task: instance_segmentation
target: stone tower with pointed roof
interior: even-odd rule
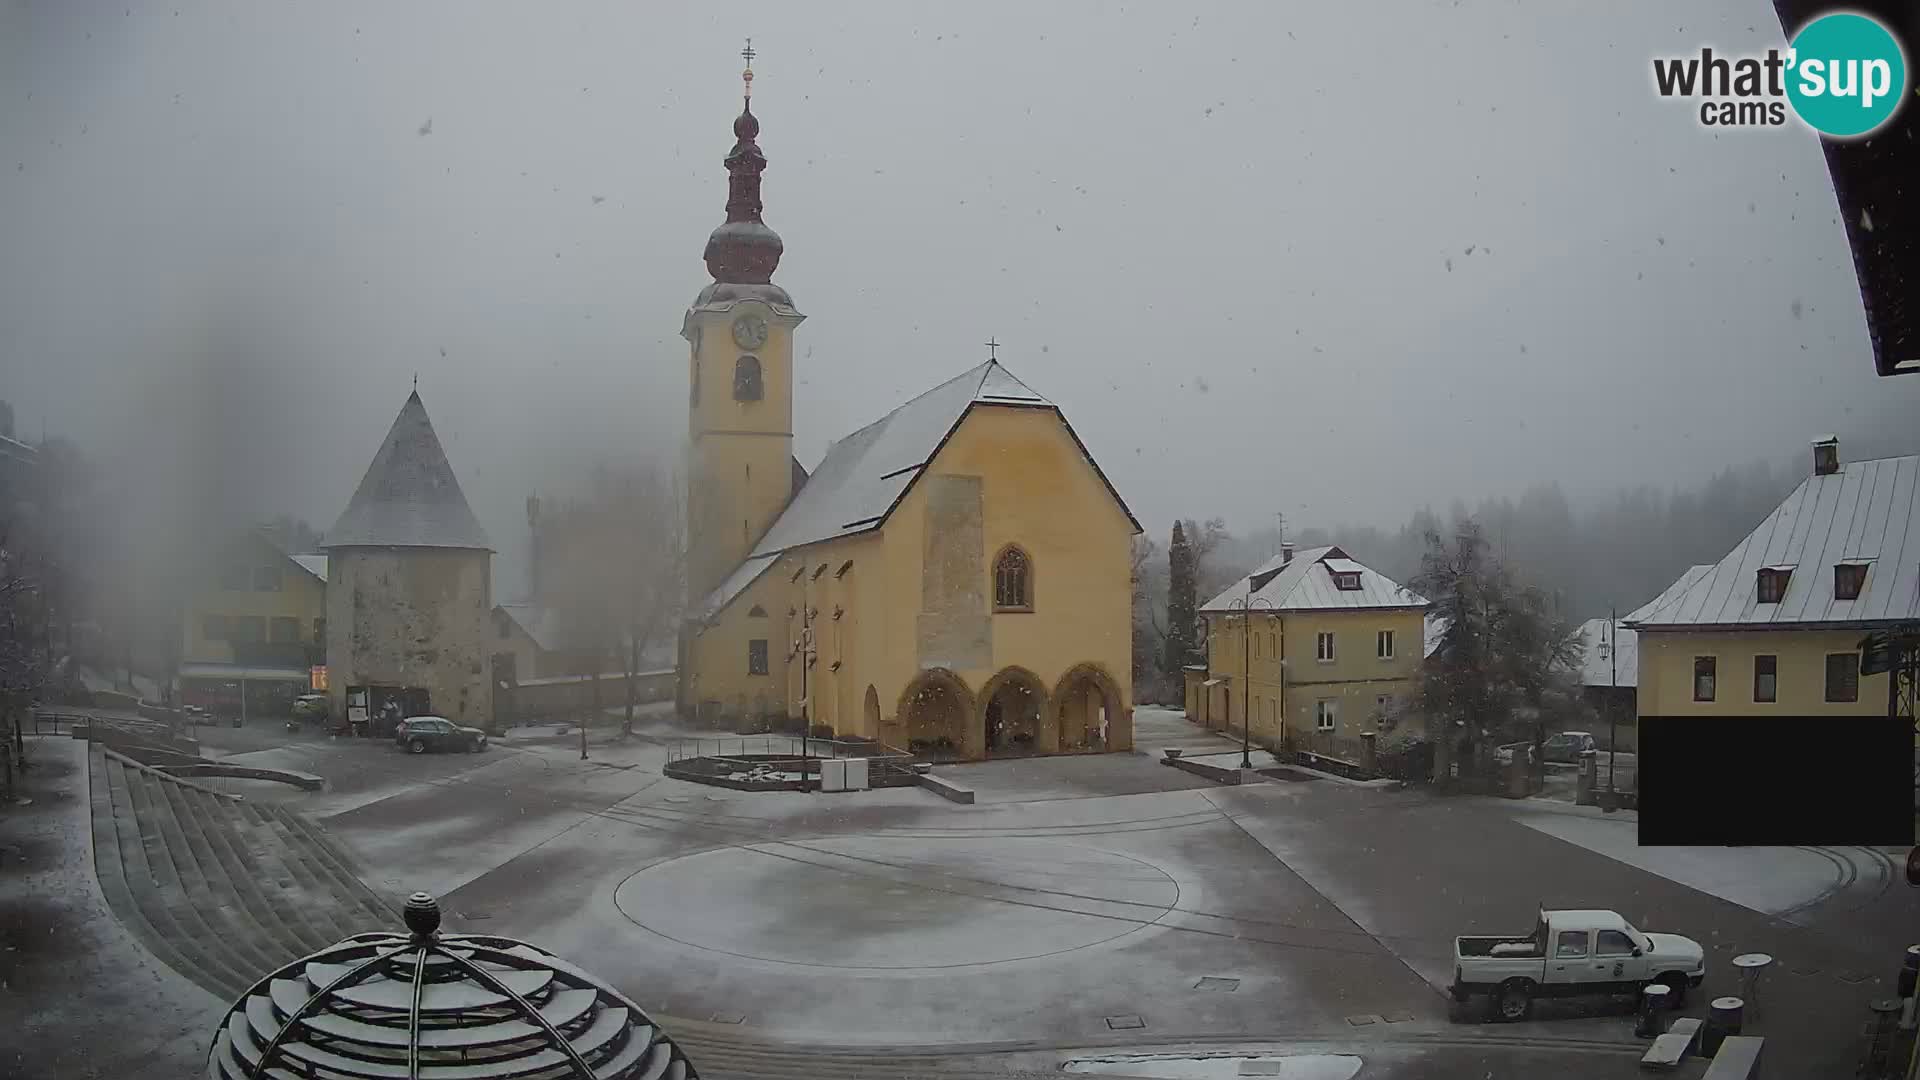
[[[326,633],[331,705],[336,716],[349,715],[349,695],[368,690],[367,707],[377,711],[385,696],[399,694],[406,712],[430,712],[470,726],[491,727],[493,716],[489,653],[491,545],[464,496],[417,391],[408,398],[343,513],[324,537],[330,559]]]
[[[686,626],[682,630],[678,701],[683,711],[730,730],[777,728],[870,739],[935,758],[1131,749],[1131,538],[1140,528],[1057,407],[990,357],[833,444],[811,475],[793,461],[792,334],[803,317],[773,277],[785,244],[762,220],[760,126],[749,101],[734,123],[725,221],[712,233],[703,256],[712,281],[700,291],[682,322],[691,350]]]

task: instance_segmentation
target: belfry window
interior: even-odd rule
[[[750,355],[741,355],[736,362],[733,393],[735,400],[742,401],[757,401],[762,399],[763,393],[761,364],[757,357]]]

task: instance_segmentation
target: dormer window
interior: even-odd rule
[[[1782,601],[1786,593],[1791,574],[1794,568],[1791,564],[1761,568],[1758,572],[1757,586],[1758,602],[1765,604],[1776,604]]]
[[[1359,564],[1345,557],[1336,556],[1324,560],[1324,564],[1331,576],[1335,588],[1340,591],[1357,591],[1361,589],[1361,576],[1365,568]]]
[[[1834,565],[1834,599],[1839,600],[1850,600],[1857,599],[1863,590],[1870,563],[1863,560],[1847,560]]]

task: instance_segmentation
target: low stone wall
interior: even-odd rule
[[[224,777],[263,780],[283,783],[311,791],[321,790],[325,786],[324,779],[318,775],[296,771],[211,761],[203,761],[189,764],[162,764],[158,766],[160,771],[175,777]]]
[[[527,680],[497,694],[501,715],[516,723],[576,715],[592,709],[594,691],[593,681],[588,675]],[[636,701],[643,704],[674,700],[676,671],[667,670],[640,673],[634,676]],[[627,691],[625,673],[611,673],[600,676],[598,694],[602,708],[615,708],[625,704]]]
[[[1238,785],[1243,782],[1242,771],[1237,768],[1227,768],[1180,758],[1163,758],[1160,763],[1222,784]]]

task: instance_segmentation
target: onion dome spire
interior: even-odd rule
[[[737,141],[723,162],[729,174],[726,221],[711,234],[704,255],[709,272],[717,283],[768,284],[783,251],[783,241],[762,221],[761,178],[767,159],[755,142],[761,126],[751,111],[752,61],[756,54],[749,39],[741,54],[748,64],[743,71],[743,110],[732,126]]]

